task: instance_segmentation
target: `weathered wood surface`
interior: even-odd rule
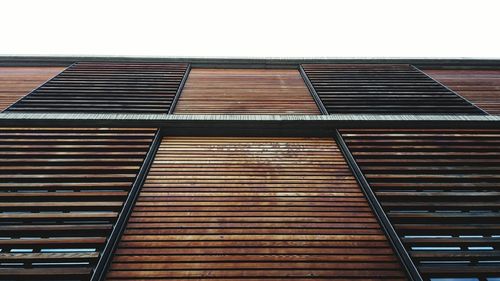
[[[115,254],[107,280],[176,280],[180,279],[201,280],[305,280],[357,279],[362,280],[404,280],[405,276],[394,253],[333,139],[313,138],[285,138],[165,137],[161,145]]]
[[[343,136],[392,223],[425,278],[483,278],[500,276],[499,264],[500,226],[500,131],[496,130],[342,130]]]
[[[175,111],[176,114],[319,114],[317,107],[297,69],[195,69],[191,71]]]
[[[155,130],[151,129],[119,129],[95,128],[83,129],[61,128],[0,128],[0,238],[0,280],[88,280],[103,247],[144,158]]]
[[[453,90],[479,107],[491,114],[500,114],[500,70],[447,70],[440,70],[426,69],[425,72],[432,77]]]
[[[391,114],[484,114],[481,110],[409,65],[341,64],[304,64],[303,68],[315,90],[329,113]]]
[[[93,112],[142,113],[167,113],[171,106],[189,64],[180,63],[176,64],[148,63],[77,63],[49,81],[41,87],[12,106],[8,111],[53,112]]]
[[[2,111],[37,87],[56,75],[64,69],[64,67],[0,67],[0,111]]]

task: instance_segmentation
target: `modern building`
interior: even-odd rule
[[[0,280],[304,280],[500,280],[500,114],[500,60],[385,59],[251,59],[0,57]]]

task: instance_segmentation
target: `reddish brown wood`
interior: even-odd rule
[[[29,92],[56,75],[64,69],[64,67],[0,67],[0,111],[5,109],[13,103],[29,93]]]
[[[464,70],[455,69],[451,70],[430,70],[425,70],[426,73],[458,93],[462,96],[481,108],[491,114],[500,114],[500,70],[472,70],[474,69]]]
[[[148,149],[153,137],[155,129],[63,128],[0,128],[0,238],[0,280],[88,280],[115,222]]]
[[[405,276],[389,244],[367,202],[336,145],[332,139],[281,138],[165,137],[162,142],[149,174],[140,194],[114,257],[107,280],[142,280],[186,278],[192,280],[219,280],[224,277],[233,280],[275,280],[286,279],[309,280],[353,279],[366,280],[404,280]]]
[[[175,114],[319,114],[318,109],[298,71],[294,69],[195,69],[191,70],[187,81],[175,110]]]

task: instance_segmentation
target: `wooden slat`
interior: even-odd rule
[[[172,105],[172,103],[187,69],[188,65],[183,63],[77,63],[64,71],[24,98],[10,107],[7,111],[54,112],[80,112],[135,113],[167,113]]]
[[[218,137],[193,138],[187,137],[167,137],[163,140],[127,225],[107,276],[107,280],[154,280],[158,279],[220,280],[224,278],[231,280],[332,280],[404,280],[405,276],[394,253],[333,139],[311,138],[266,138],[252,137],[240,138]]]
[[[485,114],[475,106],[409,65],[331,64],[306,64],[302,66],[307,76],[329,114],[342,113],[379,114]]]
[[[500,208],[500,150],[498,145],[500,141],[500,130],[393,130],[374,129],[370,130],[343,130],[342,135],[361,168],[397,232],[425,278],[490,278],[500,278],[500,238],[499,234]]]
[[[154,135],[155,129],[63,128],[0,128],[0,279],[13,280],[88,280],[99,255],[104,246],[125,199],[145,156]]]
[[[2,111],[37,87],[64,70],[64,67],[0,67],[0,111]]]
[[[176,114],[318,114],[319,112],[313,100],[298,71],[293,69],[195,69],[191,71],[175,111]]]
[[[500,114],[500,70],[477,70],[473,69],[465,70],[454,69],[446,70],[442,70],[426,69],[425,72],[432,77],[461,95],[481,108],[491,114]]]

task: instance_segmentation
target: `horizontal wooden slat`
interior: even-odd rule
[[[500,70],[483,70],[471,69],[467,70],[459,69],[440,70],[428,69],[423,70],[429,75],[469,100],[482,109],[491,114],[500,114]]]
[[[151,143],[155,129],[65,128],[52,129],[44,128],[0,128],[0,275],[0,279],[17,280],[88,280],[92,269],[95,265],[116,220],[126,197]]]
[[[319,96],[328,113],[392,114],[484,114],[481,110],[411,66],[407,65],[359,64],[303,64],[303,69],[312,85]]]
[[[198,138],[182,137],[164,137],[114,256],[107,280],[161,280],[182,278],[192,280],[234,280],[307,279],[404,280],[405,276],[395,255],[340,152],[332,139],[280,138],[249,137],[245,138],[213,137]]]
[[[23,97],[42,84],[65,69],[62,67],[0,67],[0,111],[2,111],[18,100]]]
[[[198,69],[194,68],[190,73],[175,111],[176,114],[318,114],[319,112],[313,100],[298,71],[290,69]]]
[[[425,278],[429,279],[436,278],[499,278],[500,259],[498,253],[500,245],[500,178],[498,174],[500,168],[498,143],[500,139],[500,130],[427,130],[411,129],[373,130],[343,130],[342,135],[369,182],[391,222]]]
[[[70,67],[10,107],[7,111],[52,112],[95,112],[168,113],[189,65],[182,63],[94,63],[78,63]]]

